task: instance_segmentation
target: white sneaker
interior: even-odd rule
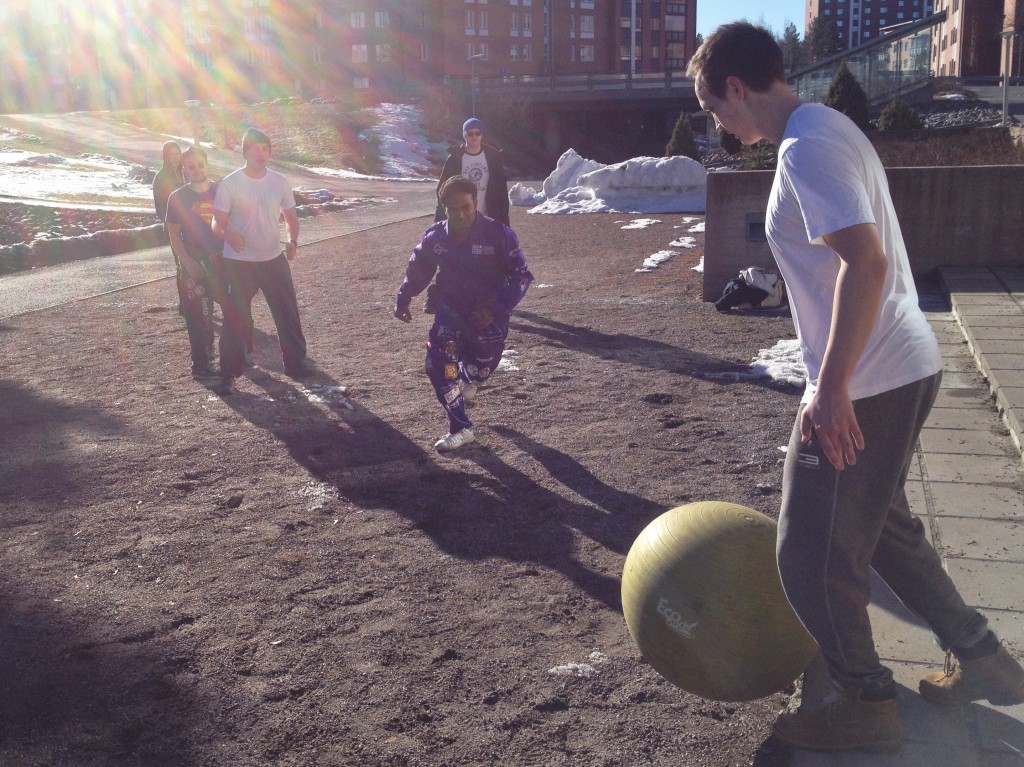
[[[435,449],[440,452],[445,452],[454,450],[475,440],[475,436],[471,427],[467,427],[456,433],[448,433],[434,444]]]

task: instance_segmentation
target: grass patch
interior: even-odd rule
[[[242,134],[248,127],[257,127],[269,135],[273,142],[273,154],[275,161],[313,167],[351,168],[362,173],[379,173],[380,163],[373,141],[361,137],[361,133],[374,125],[375,117],[366,110],[341,111],[336,105],[300,103],[269,103],[256,105],[206,106],[198,108],[199,141],[240,152]],[[191,110],[183,106],[110,112],[111,119],[149,130],[155,133],[192,139],[193,133]]]

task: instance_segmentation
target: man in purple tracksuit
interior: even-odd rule
[[[476,385],[484,383],[500,361],[507,335],[511,311],[525,295],[533,278],[514,232],[506,225],[477,213],[477,186],[465,176],[457,175],[445,181],[439,196],[449,218],[430,227],[414,250],[395,300],[394,316],[404,322],[411,322],[410,301],[430,284],[435,272],[439,270],[433,301],[435,317],[428,339],[425,368],[438,399],[448,415],[449,430],[434,446],[439,452],[454,450],[475,439],[471,422],[466,412],[466,400],[472,398]]]

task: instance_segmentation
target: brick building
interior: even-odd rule
[[[190,97],[224,102],[265,100],[282,96],[342,96],[363,93],[368,98],[417,98],[473,74],[479,77],[556,76],[682,70],[695,50],[695,0],[308,0],[300,3],[280,0],[58,0],[42,3],[25,0],[3,0],[0,4],[0,108],[6,111],[175,105]]]

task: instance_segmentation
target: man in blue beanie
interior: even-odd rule
[[[450,149],[450,154],[443,167],[437,187],[438,196],[447,179],[456,175],[462,175],[474,182],[478,190],[478,212],[509,226],[509,205],[506,176],[501,150],[483,143],[484,125],[480,119],[473,117],[464,122],[463,129],[464,144]],[[438,200],[434,221],[446,220],[445,208]]]

